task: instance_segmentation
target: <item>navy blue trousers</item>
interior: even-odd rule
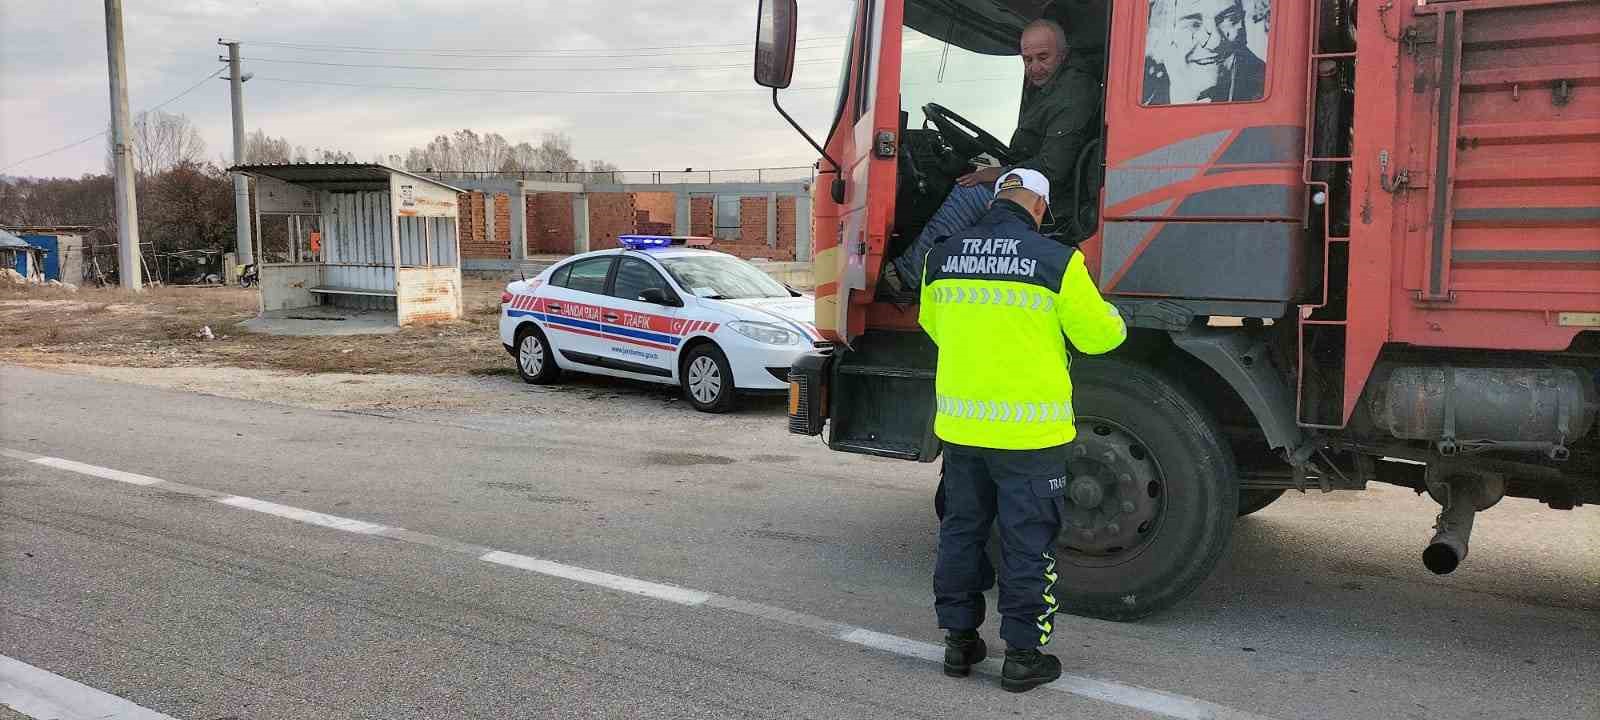
[[[1049,643],[1058,606],[1053,592],[1057,577],[1053,549],[1062,521],[1061,505],[1069,478],[1067,472],[1067,446],[1027,451],[997,450],[945,444],[942,477],[945,513],[941,521],[934,579],[936,613],[940,627],[952,630],[976,629],[982,624],[986,612],[984,592],[995,585],[996,572],[985,550],[994,524],[998,524],[1002,564],[999,573],[999,611],[1002,617],[1001,636],[1012,648],[1033,648]]]

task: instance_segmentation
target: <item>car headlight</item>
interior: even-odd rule
[[[800,336],[796,333],[776,325],[767,323],[744,321],[735,321],[727,325],[737,332],[758,342],[773,345],[792,345],[799,342]]]

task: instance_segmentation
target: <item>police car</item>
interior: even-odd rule
[[[788,369],[796,358],[824,342],[813,323],[813,298],[792,290],[741,258],[703,248],[710,239],[628,235],[618,238],[623,248],[592,252],[569,258],[531,279],[509,282],[501,296],[500,337],[526,383],[554,383],[565,370],[679,385],[695,408],[708,412],[725,412],[734,406],[737,391],[786,391]]]

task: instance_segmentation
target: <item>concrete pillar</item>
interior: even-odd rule
[[[513,198],[511,217],[511,259],[519,264],[527,259],[528,237],[526,192],[520,181],[516,191],[509,195]]]
[[[589,206],[587,193],[580,192],[573,194],[574,254],[590,252],[590,237]]]
[[[690,194],[679,189],[675,194],[674,235],[685,236],[691,235],[691,207]]]
[[[766,219],[765,230],[767,243],[770,248],[777,248],[777,194],[769,191],[766,195]]]
[[[795,195],[795,217],[796,261],[803,262],[810,262],[812,258],[812,197],[808,194]]]
[[[490,190],[481,191],[484,200],[485,210],[484,230],[485,234],[485,243],[490,244],[494,243],[496,239],[495,217],[496,213],[497,193]]]

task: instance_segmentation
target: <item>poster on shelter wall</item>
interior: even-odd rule
[[[1149,0],[1142,102],[1146,105],[1172,105],[1219,102],[1248,102],[1264,97],[1271,20],[1272,0]]]
[[[316,193],[305,187],[288,183],[271,177],[257,176],[255,180],[258,211],[265,215],[290,214],[318,214],[318,205]]]
[[[448,217],[453,218],[458,216],[457,195],[453,189],[422,182],[410,177],[396,174],[391,177],[391,200],[395,215],[403,217]]]

